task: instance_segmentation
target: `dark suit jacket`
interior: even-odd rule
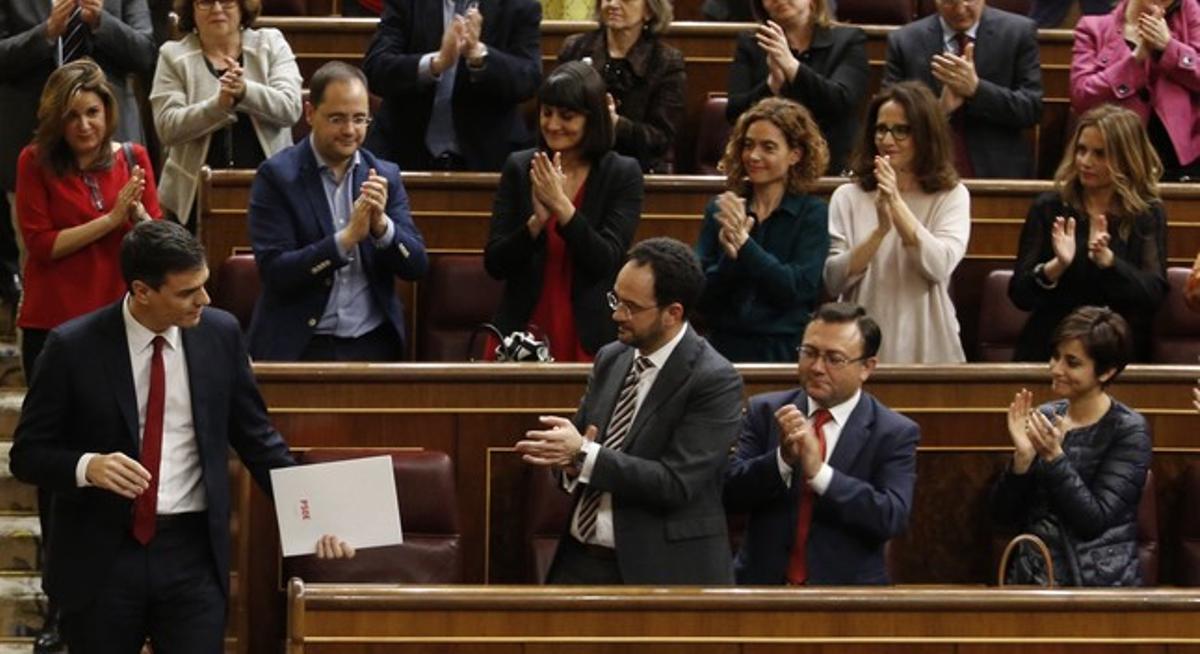
[[[733,582],[725,514],[721,502],[721,482],[730,447],[736,436],[741,403],[742,382],[735,369],[688,326],[688,330],[655,379],[630,428],[623,452],[601,447],[590,478],[590,486],[612,494],[613,520],[617,559],[624,583],[649,585],[668,584],[720,585]],[[573,422],[581,432],[594,423],[603,439],[624,378],[632,365],[637,350],[620,342],[607,345],[597,354],[586,392]],[[577,485],[575,495],[578,501],[583,484]]]
[[[520,103],[534,96],[541,79],[540,40],[541,5],[534,0],[481,0],[478,7],[483,16],[481,41],[489,48],[484,69],[472,73],[464,59],[459,60],[453,91],[454,125],[460,151],[469,170],[498,171],[510,152],[533,144],[518,111]],[[365,145],[385,159],[398,162],[404,170],[428,170],[431,157],[425,145],[425,135],[432,110],[436,84],[423,84],[418,78],[418,65],[422,55],[439,50],[443,30],[442,0],[386,0],[379,28],[362,63],[372,92],[384,99]]]
[[[966,111],[967,145],[975,175],[982,178],[1033,178],[1033,154],[1021,136],[1021,129],[1037,126],[1041,118],[1043,91],[1035,23],[1028,18],[985,6],[977,31],[974,56],[975,66],[980,82],[975,96],[967,100],[959,111]],[[934,55],[944,52],[943,32],[938,14],[934,13],[901,28],[888,36],[884,85],[906,80],[919,80],[928,85],[937,96],[941,91],[941,84],[933,77],[930,63]]]
[[[52,329],[41,354],[22,411],[11,453],[11,470],[18,479],[54,491],[50,559],[55,563],[46,570],[45,586],[66,612],[86,605],[107,575],[118,547],[132,527],[132,501],[100,488],[76,488],[75,468],[81,454],[121,452],[136,460],[140,450],[139,415],[120,301]],[[197,327],[182,330],[182,342],[187,364],[195,432],[208,507],[207,519],[213,558],[223,591],[227,593],[230,550],[230,508],[228,454],[231,445],[262,488],[271,491],[269,469],[293,464],[285,441],[270,424],[251,369],[237,320],[222,310],[206,308]]]
[[[674,161],[674,148],[676,136],[683,123],[686,74],[682,53],[645,29],[625,58],[626,67],[619,64],[610,67],[605,28],[600,28],[594,31],[568,36],[558,57],[560,63],[589,57],[593,68],[604,78],[609,92],[614,97],[620,117],[616,125],[614,149],[622,154],[637,158],[645,172],[670,172],[669,164]]]
[[[593,164],[584,185],[582,203],[567,226],[558,229],[566,244],[573,268],[572,307],[580,340],[586,350],[593,353],[615,337],[616,330],[605,297],[623,263],[639,221],[643,197],[643,176],[636,160],[609,151]],[[534,149],[511,154],[505,165],[494,205],[483,261],[490,276],[507,282],[494,323],[504,333],[525,329],[541,295],[547,238],[544,231],[534,240],[530,235],[525,223],[533,213],[529,172]]]
[[[796,101],[810,110],[829,144],[830,164],[826,172],[830,175],[840,175],[858,136],[866,94],[868,78],[868,64],[865,33],[857,27],[835,26],[815,31],[809,51],[799,56],[801,63],[794,80],[782,87],[781,96]],[[728,119],[733,122],[756,102],[772,95],[767,82],[769,71],[766,55],[756,42],[753,30],[738,35],[735,57],[729,76],[729,96],[726,110]]]
[[[809,585],[888,584],[884,553],[885,542],[905,531],[911,509],[916,472],[916,449],[920,435],[916,423],[894,412],[864,391],[842,430],[828,462],[835,472],[826,492],[816,498],[807,547]],[[806,411],[808,399],[801,389],[754,395],[743,419],[742,430],[725,482],[724,500],[729,511],[749,513],[749,522],[743,543],[734,564],[739,584],[785,584],[789,556],[794,538],[802,482],[785,486],[776,459],[780,438],[774,411],[790,403]]]
[[[249,233],[263,287],[249,329],[250,353],[261,360],[297,360],[307,345],[328,304],[336,270],[346,265],[339,253],[333,221],[318,169],[319,165],[308,138],[274,156],[261,165],[253,181],[249,211]],[[402,306],[395,293],[395,278],[418,279],[426,273],[427,261],[423,240],[410,217],[408,200],[396,165],[360,148],[362,159],[352,182],[355,199],[371,167],[388,180],[387,215],[394,225],[395,239],[390,247],[377,249],[370,235],[358,245],[365,274],[369,277],[373,299],[403,341],[405,333]]]
[[[0,142],[0,190],[15,190],[17,160],[20,150],[31,141],[36,125],[36,114],[44,84],[49,76],[57,67],[57,41],[47,41],[45,25],[52,3],[48,0],[4,0],[0,5]],[[130,73],[149,76],[156,61],[157,49],[152,39],[152,26],[146,0],[104,0],[104,14],[95,33],[93,57],[104,70],[119,104],[120,120],[115,140],[143,142],[143,135],[136,97],[125,79]]]

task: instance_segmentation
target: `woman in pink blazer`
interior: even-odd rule
[[[1078,114],[1105,102],[1115,103],[1137,112],[1146,124],[1149,135],[1165,166],[1163,180],[1200,181],[1200,0],[1122,0],[1111,14],[1082,17],[1076,27],[1070,80],[1072,107]]]

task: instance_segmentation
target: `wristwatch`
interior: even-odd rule
[[[479,52],[476,56],[467,58],[467,63],[470,68],[478,69],[483,67],[486,62],[486,58],[488,54],[488,49],[484,43],[480,42],[479,45]]]
[[[574,454],[572,461],[572,465],[577,468],[581,470],[587,456],[587,451],[581,446],[579,450]]]

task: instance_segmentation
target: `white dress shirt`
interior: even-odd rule
[[[661,370],[689,328],[689,324],[685,322],[680,330],[672,339],[652,353],[648,354],[638,351],[634,357],[647,356],[653,365],[642,372],[638,385],[634,413],[631,419],[631,430],[643,402]],[[595,524],[594,537],[586,542],[590,544],[615,547],[615,536],[613,530],[611,493],[601,493]],[[602,446],[594,441],[586,441],[582,448],[586,455],[577,479],[566,481],[567,490],[572,490],[577,483],[589,483],[590,477]],[[582,541],[578,523],[578,512],[574,511],[570,528],[572,536]]]
[[[834,470],[828,463],[837,445],[841,431],[854,409],[859,403],[862,393],[860,388],[855,394],[845,401],[828,409],[832,417],[821,427],[826,446],[822,466],[813,478],[807,480],[810,488],[818,495],[823,495],[831,482]],[[796,475],[795,469],[784,461],[781,450],[777,447],[777,461],[784,484],[790,487]],[[808,417],[811,422],[816,411],[822,408],[809,397],[808,406]]]
[[[157,511],[159,515],[203,511],[207,506],[195,434],[187,364],[184,354],[180,327],[172,326],[160,334],[151,331],[136,320],[130,312],[128,294],[122,308],[137,404],[139,449],[146,422],[154,336],[162,335],[166,342],[162,350],[165,376],[165,388],[162,447],[159,472]],[[85,473],[88,462],[97,453],[88,453],[81,457],[76,469],[77,486],[90,486]]]

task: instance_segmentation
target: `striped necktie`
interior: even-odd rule
[[[84,22],[81,8],[77,5],[69,18],[66,29],[61,39],[62,57],[61,63],[64,65],[82,57],[89,56],[92,51],[92,34],[88,25]]]
[[[604,440],[599,443],[603,446],[619,451],[623,450],[637,406],[637,391],[643,372],[655,365],[648,357],[640,356],[635,361],[625,378],[609,423]],[[577,508],[577,524],[582,541],[587,542],[594,538],[597,518],[602,492],[586,485]]]

